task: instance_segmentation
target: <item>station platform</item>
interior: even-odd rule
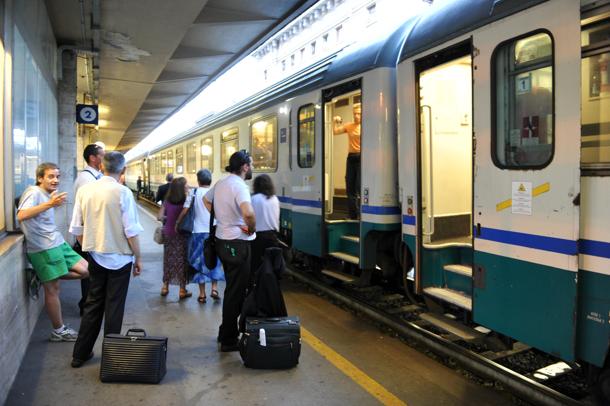
[[[151,335],[169,337],[167,374],[159,385],[124,384],[105,384],[100,382],[99,373],[102,337],[96,343],[94,358],[77,370],[70,367],[73,343],[49,343],[50,323],[44,310],[39,318],[17,376],[6,401],[6,406],[25,405],[332,405],[500,405],[513,405],[510,395],[477,384],[400,341],[383,333],[379,329],[288,278],[281,281],[289,314],[300,316],[302,328],[302,351],[299,365],[294,369],[274,371],[248,369],[243,366],[238,352],[219,353],[216,337],[222,306],[209,298],[206,304],[197,303],[197,285],[189,285],[194,297],[178,301],[178,288],[172,286],[167,297],[160,297],[162,266],[162,247],[153,242],[152,235],[157,223],[147,210],[140,209],[140,220],[146,231],[140,237],[145,266],[142,275],[131,279],[122,329],[143,328]],[[64,321],[78,330],[79,322],[77,303],[80,295],[79,282],[68,281],[61,284]],[[223,282],[220,286],[221,296],[225,286]]]

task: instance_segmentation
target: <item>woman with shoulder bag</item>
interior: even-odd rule
[[[212,269],[207,268],[205,264],[203,246],[205,241],[209,235],[209,230],[210,214],[203,204],[203,198],[209,189],[211,184],[212,176],[210,171],[206,169],[202,169],[197,172],[197,179],[199,187],[195,189],[193,202],[194,206],[194,218],[193,229],[188,246],[188,260],[190,265],[195,271],[192,281],[198,284],[199,288],[198,302],[204,304],[207,299],[205,288],[205,283],[211,283],[211,289],[210,296],[216,301],[221,299],[218,290],[218,281],[224,281],[225,277],[220,263],[217,259],[216,266]],[[185,206],[180,216],[179,221],[186,214],[190,205],[190,201]]]
[[[179,177],[172,180],[168,191],[159,213],[158,219],[161,220],[165,218],[163,229],[164,242],[163,267],[163,284],[160,292],[161,296],[167,296],[170,284],[176,284],[180,286],[179,297],[181,300],[192,296],[190,292],[186,290],[188,261],[187,260],[187,236],[179,232],[177,228],[177,221],[183,207],[188,191],[187,179],[183,177]]]

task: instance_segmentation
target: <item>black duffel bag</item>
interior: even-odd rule
[[[159,383],[166,373],[167,337],[157,337],[147,336],[143,329],[129,329],[125,335],[117,334],[109,334],[104,337],[102,348],[100,379],[103,382]]]
[[[257,369],[286,369],[294,367],[298,364],[301,349],[300,328],[300,322],[298,317],[260,318],[250,317],[246,319],[245,331],[242,335],[239,344],[240,355],[246,367]]]

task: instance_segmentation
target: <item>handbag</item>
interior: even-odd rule
[[[194,228],[195,214],[195,210],[194,206],[196,195],[196,190],[192,197],[191,203],[186,214],[178,226],[178,230],[185,233],[192,233]]]
[[[165,239],[163,233],[163,226],[157,226],[154,231],[153,240],[158,244],[163,245],[165,241]]]
[[[147,336],[144,329],[129,329],[125,335],[117,334],[108,334],[103,338],[100,377],[101,382],[126,382],[149,383],[160,383],[166,372],[166,362],[168,341],[168,337],[155,337]]]
[[[204,263],[207,268],[211,270],[215,268],[218,262],[218,258],[216,250],[216,246],[215,235],[216,226],[213,225],[214,221],[214,205],[212,201],[212,209],[210,214],[209,237],[204,241],[203,246]]]

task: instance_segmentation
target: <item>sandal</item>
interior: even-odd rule
[[[164,297],[168,295],[169,291],[169,289],[167,285],[163,285],[161,290],[160,295]]]
[[[180,289],[179,295],[179,299],[181,300],[192,296],[192,293],[189,291],[185,289]]]
[[[210,296],[216,301],[221,299],[217,290],[216,289],[212,289],[211,291],[211,295]]]
[[[197,299],[198,302],[202,304],[205,304],[207,300],[206,296],[199,296]]]

